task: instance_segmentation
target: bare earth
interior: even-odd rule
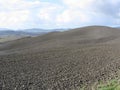
[[[0,44],[0,90],[80,90],[80,87],[85,86],[89,86],[100,80],[104,80],[112,78],[116,73],[120,68],[120,30],[114,28],[99,26],[90,26],[88,27],[80,28],[68,31],[62,32],[54,32],[44,35],[36,37],[29,37],[11,41],[3,43]],[[90,90],[90,88],[88,89],[85,90]]]

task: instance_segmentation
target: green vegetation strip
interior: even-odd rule
[[[97,88],[92,88],[92,90],[120,90],[120,81],[118,80],[111,80],[105,83],[101,83],[103,82],[97,83],[99,84],[95,87]],[[79,90],[86,90],[84,87]]]
[[[120,84],[118,80],[112,80],[104,84],[101,84],[101,83],[97,86],[97,90],[120,90]]]

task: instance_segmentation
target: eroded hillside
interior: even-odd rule
[[[73,90],[77,90],[84,85],[90,86],[92,84],[97,81],[108,79],[114,77],[114,76],[119,69],[120,67],[120,30],[114,28],[99,26],[90,26],[88,27],[80,28],[68,31],[62,32],[56,32],[48,33],[48,34],[36,37],[29,37],[3,43],[0,44],[0,89],[7,90]],[[89,86],[86,90],[90,90]]]

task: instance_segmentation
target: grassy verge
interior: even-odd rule
[[[110,81],[109,81],[105,83],[99,83],[97,87],[97,90],[120,90],[120,85],[119,80],[112,80]]]
[[[92,87],[92,90],[120,90],[120,80],[116,79],[117,80],[112,80],[102,83],[104,82],[99,82],[96,86]],[[80,90],[86,90],[84,86],[83,88],[80,88]]]

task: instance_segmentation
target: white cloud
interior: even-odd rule
[[[60,25],[60,22],[62,24],[76,22],[76,23],[81,22],[85,22],[89,21],[90,18],[86,15],[88,14],[84,12],[80,12],[79,10],[68,9],[70,10],[65,10],[64,12],[57,16],[57,21]]]
[[[24,24],[24,21],[25,23],[28,18],[29,20],[29,11],[15,11],[13,12],[0,12],[0,18],[1,16],[0,23],[0,27],[12,28],[16,28],[14,27],[19,28],[23,25],[21,24]]]
[[[0,27],[15,28],[21,28],[38,27],[43,28],[41,27],[53,28],[58,26],[63,27],[79,26],[85,24],[87,25],[92,24],[105,24],[107,23],[112,24],[119,23],[120,13],[120,8],[119,3],[120,5],[120,0],[80,0],[61,0],[62,3],[61,4],[52,2],[46,2],[38,0],[0,0],[0,18],[1,16],[0,23]]]
[[[64,11],[60,14],[58,15],[56,21],[58,24],[59,25],[67,24],[65,25],[73,23],[75,24],[79,24],[79,25],[83,23],[88,23],[91,19],[91,17],[94,12],[95,11],[91,11],[89,10],[93,7],[92,6],[93,1],[96,1],[94,0],[63,0],[63,2],[66,7]]]
[[[63,2],[66,6],[67,4],[67,7],[71,8],[84,9],[89,9],[93,4],[94,1],[97,1],[95,0],[63,0]],[[89,8],[87,8],[88,6]]]
[[[66,24],[67,27],[68,23],[70,25],[75,24],[73,25],[78,25],[79,23],[79,26],[83,24],[89,25],[90,24],[101,24],[99,25],[104,24],[106,25],[111,24],[117,24],[115,23],[119,21],[117,20],[120,16],[119,17],[120,8],[119,3],[120,5],[120,0],[115,0],[117,1],[113,0],[62,0],[64,5],[65,5],[66,8],[65,9],[59,16],[58,14],[57,21],[60,26],[60,24],[62,25]],[[106,20],[108,21],[105,21]]]
[[[1,17],[0,22],[0,27],[8,28],[12,28],[15,29],[25,27],[25,23],[27,27],[27,20],[28,22],[30,18],[31,20],[31,16],[30,16],[32,12],[31,10],[34,8],[36,8],[37,5],[38,7],[41,3],[38,1],[33,1],[35,2],[23,0],[0,0],[0,19]]]
[[[60,5],[48,2],[42,2],[38,0],[31,1],[27,0],[0,0],[0,16],[2,19],[0,21],[0,27],[14,28],[16,29],[21,27],[25,28],[25,27],[27,28],[32,27],[31,25],[40,27],[40,24],[44,26],[43,24],[48,25],[48,27],[50,22],[52,23],[60,9],[63,8]]]
[[[34,1],[33,3],[33,1],[19,0],[0,0],[0,7],[1,5],[0,10],[21,10],[22,8],[22,10],[34,8],[39,5],[41,5],[41,2],[39,1]]]
[[[49,6],[49,8],[47,7],[43,7],[39,10],[38,15],[38,16],[41,20],[49,22],[47,21],[53,21],[53,19],[54,19],[56,15],[58,10],[62,8],[58,5],[52,5],[54,6]]]

